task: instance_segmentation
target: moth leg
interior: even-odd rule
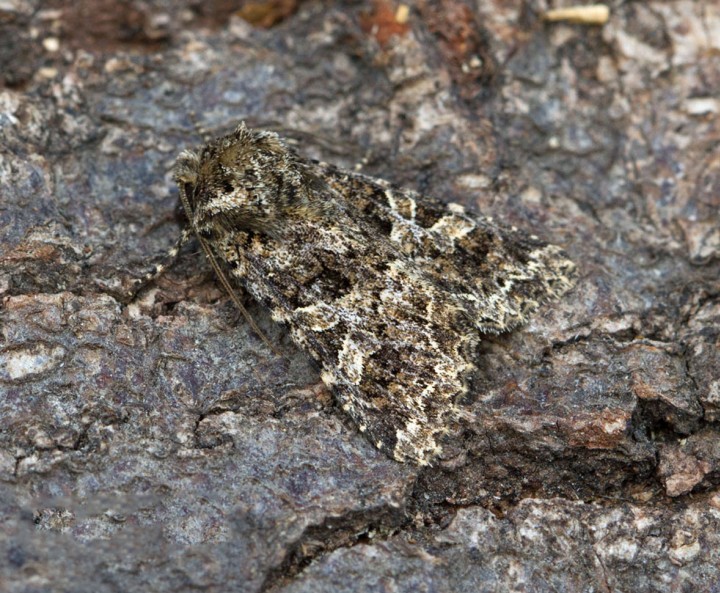
[[[145,287],[154,282],[171,267],[174,265],[181,250],[194,235],[192,228],[188,227],[183,229],[174,246],[161,256],[158,261],[151,266],[150,271],[142,277],[133,280],[133,287],[128,291],[130,297],[134,299],[137,294],[142,291]]]

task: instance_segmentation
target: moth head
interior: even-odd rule
[[[243,123],[232,133],[210,142],[197,152],[183,151],[176,162],[174,173],[186,214],[198,231],[218,229],[254,231],[272,234],[278,232],[295,217],[323,215],[328,210],[327,199],[322,199],[326,185],[312,174],[311,167],[296,156],[275,133],[248,129]]]

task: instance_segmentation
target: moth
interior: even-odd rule
[[[241,309],[238,286],[271,311],[274,320],[287,326],[295,343],[320,363],[322,380],[332,389],[340,406],[374,445],[398,461],[426,465],[441,453],[441,438],[462,414],[458,401],[466,391],[477,344],[483,334],[506,332],[521,324],[545,301],[562,296],[573,284],[574,266],[561,249],[514,228],[508,228],[487,217],[471,215],[458,205],[448,204],[383,181],[298,156],[277,134],[240,125],[230,134],[211,141],[198,150],[181,152],[173,171],[188,224],[180,243],[193,233],[224,286]]]

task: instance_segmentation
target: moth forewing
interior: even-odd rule
[[[196,152],[183,151],[174,169],[181,199],[191,227],[222,284],[254,330],[270,345],[241,302],[231,278],[271,311],[273,318],[288,325],[293,340],[319,362],[323,380],[334,392],[341,407],[373,444],[397,460],[426,464],[440,454],[442,437],[463,414],[456,401],[465,393],[477,342],[483,333],[505,332],[522,322],[545,301],[561,296],[573,284],[574,266],[560,249],[524,232],[498,224],[493,218],[474,217],[462,209],[379,180],[298,157],[274,132],[249,130],[243,123],[231,134],[213,140]]]

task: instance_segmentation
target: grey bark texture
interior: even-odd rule
[[[544,2],[430,0],[410,4],[406,21],[399,3],[268,2],[64,1],[10,0],[0,2],[0,334],[0,590],[9,592],[222,591],[262,592],[423,591],[716,591],[720,577],[720,9],[716,2],[612,2],[610,22],[602,26],[542,22]],[[273,354],[237,314],[200,254],[189,253],[164,277],[129,303],[123,294],[174,241],[179,231],[170,169],[178,152],[233,128],[239,121],[284,133],[302,153],[386,179],[502,219],[564,246],[581,271],[576,289],[515,332],[483,341],[467,409],[475,418],[448,439],[442,461],[423,469],[390,461],[366,442],[335,405],[312,362],[260,308],[248,302],[251,313],[283,355]]]

